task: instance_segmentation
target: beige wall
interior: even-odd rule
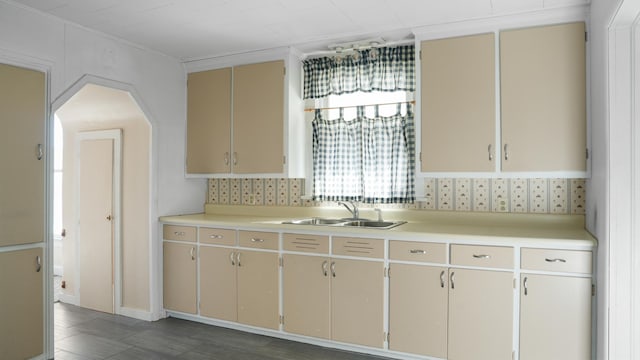
[[[77,202],[74,191],[77,186],[75,176],[76,149],[75,144],[77,133],[84,131],[115,129],[122,129],[122,290],[122,307],[150,311],[149,256],[150,230],[149,205],[151,127],[144,115],[127,92],[88,84],[56,113],[60,119],[64,130],[63,181],[63,225],[67,232],[64,244],[64,279],[67,285],[65,294],[73,296],[77,285],[75,281],[76,271],[76,236],[74,224],[75,206]]]

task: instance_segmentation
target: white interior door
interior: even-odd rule
[[[120,132],[97,132],[81,134],[78,144],[78,177],[79,181],[78,204],[78,225],[79,300],[80,306],[113,314],[116,308],[114,288],[116,276],[114,271],[116,259],[116,228],[115,224],[117,203],[114,199],[115,187],[119,180],[119,172],[114,170],[119,166],[116,154],[119,142]]]

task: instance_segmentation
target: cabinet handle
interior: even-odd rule
[[[504,159],[507,160],[508,160],[509,156],[508,155],[508,144],[505,144],[504,147]]]
[[[210,235],[210,237],[209,235],[210,239],[222,239],[223,237],[223,235]]]
[[[239,267],[241,267],[241,253],[237,253],[236,255],[237,265]]]
[[[443,270],[440,275],[440,278],[441,288],[444,288],[445,286],[445,271]]]
[[[195,260],[195,247],[191,247],[190,251],[190,255],[192,260]]]
[[[238,155],[237,157],[237,152],[234,152],[233,155],[233,165],[237,165],[237,161],[238,163],[237,159]]]
[[[40,256],[36,256],[36,272],[40,272],[42,267],[41,264],[41,258]]]
[[[493,159],[492,145],[490,143],[488,146],[488,157],[489,161],[492,161]]]
[[[37,144],[36,155],[37,156],[37,160],[42,160],[43,156],[43,148],[42,144]]]
[[[490,255],[482,254],[474,254],[473,257],[477,259],[489,259],[491,256]]]
[[[528,277],[525,277],[523,281],[524,295],[527,296],[528,294],[527,281],[528,283]]]
[[[455,283],[454,285],[455,276],[455,272],[452,272],[450,276],[451,289],[455,289]]]
[[[224,155],[224,161],[225,165],[229,165],[229,152],[225,152]]]
[[[334,277],[336,277],[335,266],[336,265],[335,262],[331,262],[331,267],[332,277],[336,278]]]
[[[231,252],[229,256],[230,261],[232,266],[235,266],[234,255],[236,254],[233,252]]]
[[[251,238],[251,242],[256,243],[263,243],[264,241],[264,239],[258,238]]]
[[[328,275],[328,271],[327,267],[328,265],[328,261],[324,261],[322,264],[322,268],[323,274],[325,277]]]
[[[176,231],[175,230],[174,235],[179,236],[184,236],[185,234],[185,232],[181,231],[180,232]]]
[[[556,258],[552,259],[548,258],[545,258],[545,261],[548,262],[557,262],[566,263],[566,260],[561,258]]]
[[[425,254],[428,252],[425,250],[417,249],[414,249],[410,250],[410,253],[413,254]]]

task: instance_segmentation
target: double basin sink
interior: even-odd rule
[[[365,219],[341,218],[343,219],[321,218],[305,218],[307,219],[302,219],[283,221],[282,224],[301,225],[309,225],[326,226],[343,227],[364,228],[389,229],[403,224],[407,221],[380,221]]]

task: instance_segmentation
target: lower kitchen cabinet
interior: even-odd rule
[[[450,268],[449,277],[448,360],[512,360],[513,346],[513,324],[514,278],[512,272],[504,272]]]
[[[237,321],[237,292],[236,259],[237,249],[231,248],[207,247],[201,246],[199,250],[200,272],[199,285],[200,283],[200,314],[207,317],[230,321]]]
[[[0,253],[0,288],[4,292],[0,297],[0,347],[0,359],[28,359],[43,353],[44,333],[43,296],[43,275],[44,265],[42,261],[42,248],[33,249],[5,252]]]
[[[354,344],[382,348],[384,343],[383,310],[384,289],[383,262],[341,259],[313,256],[286,254],[284,258],[283,276],[284,308],[284,329],[289,332]]]
[[[361,260],[333,259],[330,266],[332,281],[331,287],[332,311],[332,338],[337,341],[374,347],[382,348],[384,343],[383,315],[384,311],[383,301],[384,297],[384,264],[380,262]]]
[[[237,267],[237,300],[238,322],[249,325],[272,329],[279,329],[279,257],[278,253],[241,250],[236,253]]]
[[[520,360],[580,360],[591,359],[591,291],[592,286],[590,278],[545,275],[523,274],[521,284],[520,341]]]
[[[185,244],[169,242],[164,242],[163,247],[163,296],[164,308],[170,310],[193,314],[197,314],[197,253],[197,249],[195,244]]]
[[[291,333],[327,339],[331,339],[331,279],[329,269],[331,259],[327,257],[287,254],[283,255],[283,288],[284,330]]]
[[[421,265],[399,264],[391,264],[389,272],[389,349],[397,351],[441,358],[447,358],[447,327],[448,305],[448,288],[447,284],[448,268]]]

